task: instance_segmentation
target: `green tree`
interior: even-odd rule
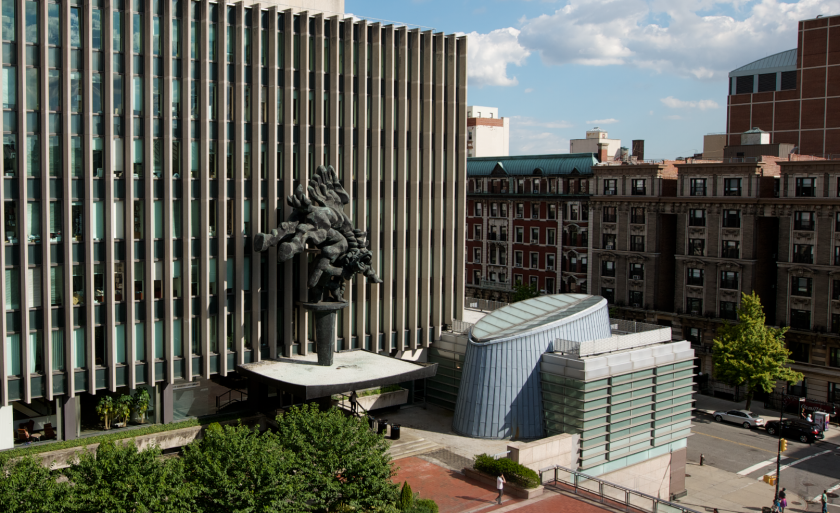
[[[760,390],[770,393],[778,381],[796,382],[802,379],[802,374],[794,371],[787,366],[793,361],[788,358],[790,353],[785,347],[784,338],[787,328],[779,329],[765,325],[765,317],[759,297],[754,292],[749,295],[743,293],[738,313],[738,322],[724,325],[718,328],[713,348],[714,373],[716,378],[738,386],[745,386],[747,390],[747,400],[746,409],[750,408],[754,392]]]
[[[393,509],[398,498],[398,486],[391,481],[394,471],[387,452],[388,446],[383,436],[371,431],[366,421],[353,417],[348,417],[335,408],[322,413],[314,403],[298,408],[293,408],[277,418],[277,432],[280,442],[285,449],[295,454],[297,468],[316,495],[310,504],[317,511],[330,511],[345,507],[363,511]]]
[[[18,459],[0,458],[0,506],[0,510],[7,513],[61,513],[73,511],[72,506],[72,488],[67,482],[58,483],[54,474],[38,460],[30,456],[26,456]]]
[[[411,509],[414,499],[414,497],[410,486],[405,480],[400,493],[398,506],[401,511],[407,511]]]
[[[81,454],[78,463],[63,471],[72,485],[77,505],[73,511],[80,513],[148,513],[178,513],[186,511],[195,511],[193,488],[186,483],[183,463],[177,458],[162,459],[160,449],[153,447],[139,452],[132,441],[117,445],[110,441],[100,443],[96,453],[86,452]]]
[[[307,501],[314,497],[312,489],[294,465],[294,454],[285,450],[281,445],[276,434],[267,431],[261,434],[246,426],[222,426],[212,423],[205,432],[204,439],[185,447],[183,460],[187,474],[197,490],[197,510],[209,513],[294,512],[311,511]]]
[[[511,298],[511,303],[513,303],[539,296],[539,292],[536,286],[519,283],[514,287],[514,292]]]

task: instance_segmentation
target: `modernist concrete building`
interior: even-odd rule
[[[153,399],[152,418],[160,422],[217,412],[218,400],[236,386],[237,366],[265,359],[309,354],[314,348],[310,318],[296,303],[306,291],[307,257],[278,266],[275,248],[266,254],[251,254],[253,234],[272,228],[291,212],[284,199],[320,165],[334,165],[352,199],[347,211],[355,225],[367,229],[382,286],[369,286],[359,279],[349,286],[350,303],[338,324],[338,349],[354,348],[415,358],[462,309],[467,138],[466,123],[466,37],[343,17],[343,1],[298,0],[297,5],[174,0],[12,1],[3,3],[3,201],[0,206],[3,221],[0,285],[5,294],[6,315],[0,317],[0,427],[4,447],[19,421],[51,422],[64,438],[74,438],[85,425],[98,423],[91,410],[100,395],[148,387]]]
[[[579,445],[576,466],[589,475],[604,475],[644,462],[667,458],[672,468],[683,468],[693,400],[694,351],[688,341],[672,342],[671,328],[609,318],[609,304],[603,297],[580,294],[546,295],[511,304],[482,317],[464,336],[449,335],[434,345],[430,360],[438,363],[439,374],[430,381],[429,399],[447,406],[446,392],[455,398],[453,431],[477,438],[537,438],[564,433],[578,434]],[[670,485],[675,494],[683,489],[684,475]],[[642,476],[648,470],[636,468]]]
[[[466,271],[467,296],[506,301],[518,283],[532,285],[547,295],[562,291],[586,293],[587,289],[588,233],[589,225],[588,188],[592,168],[597,162],[592,153],[495,158],[471,158],[468,163]]]
[[[737,145],[741,133],[756,127],[771,133],[771,143],[792,143],[803,154],[823,154],[840,153],[840,74],[837,67],[840,59],[832,46],[840,35],[840,16],[820,17],[815,19],[800,21],[795,48],[754,61],[731,72],[727,110],[727,145]]]

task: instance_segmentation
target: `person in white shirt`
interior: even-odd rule
[[[503,475],[498,475],[496,483],[498,491],[497,504],[501,505],[502,501],[502,498],[504,485],[506,481]]]

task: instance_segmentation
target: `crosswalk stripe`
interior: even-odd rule
[[[743,470],[737,473],[737,474],[742,476],[750,474],[762,468],[776,463],[776,458],[772,458],[766,461],[758,463]],[[781,460],[789,459],[787,456],[782,455]]]
[[[790,467],[798,464],[805,461],[828,453],[833,452],[830,450],[826,450],[800,459],[792,462],[789,464],[780,466],[780,471]],[[776,475],[776,470],[774,470],[767,475]],[[760,481],[763,480],[763,476],[756,479]]]

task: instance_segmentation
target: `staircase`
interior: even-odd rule
[[[397,460],[403,458],[420,455],[437,450],[443,447],[435,442],[428,441],[423,438],[406,437],[404,433],[400,440],[391,442],[389,453],[392,460]]]

